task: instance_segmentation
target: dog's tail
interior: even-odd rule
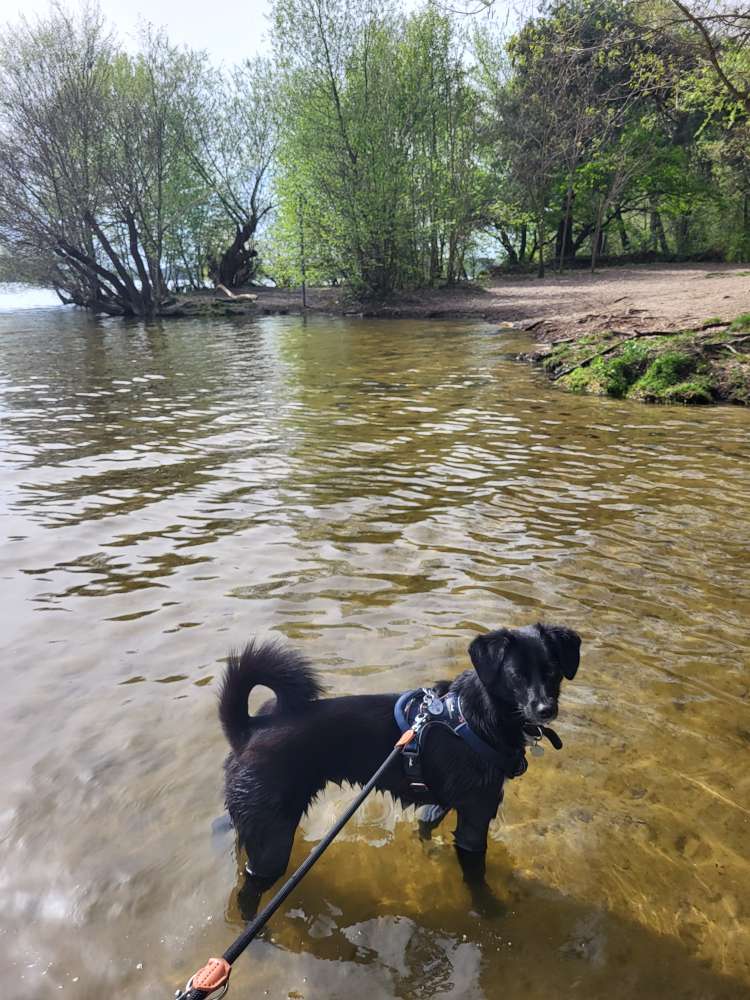
[[[323,689],[312,668],[301,655],[274,642],[257,644],[252,640],[241,654],[234,652],[229,655],[219,698],[219,716],[223,730],[233,750],[238,753],[247,742],[252,728],[252,718],[248,712],[248,698],[251,691],[258,684],[271,689],[276,696],[276,711],[285,712],[301,708],[318,698]]]

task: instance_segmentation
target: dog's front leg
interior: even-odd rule
[[[458,810],[458,821],[454,836],[456,854],[462,869],[463,880],[469,889],[474,906],[485,916],[498,916],[505,912],[503,907],[493,893],[486,880],[486,858],[488,827],[494,815],[488,815],[485,810],[470,807]]]
[[[454,832],[454,839],[457,849],[466,854],[485,854],[487,847],[487,839],[489,826],[494,814],[490,814],[486,809],[472,805],[467,807],[459,807],[457,813],[457,826]]]
[[[478,887],[487,888],[486,877],[486,852],[468,851],[455,844],[455,851],[461,867],[464,882],[469,886],[473,893]]]

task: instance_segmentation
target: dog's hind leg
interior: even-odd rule
[[[442,821],[450,810],[440,805],[430,804],[419,808],[417,812],[418,828],[419,836],[421,840],[430,840],[432,832]]]
[[[248,862],[245,868],[248,876],[265,881],[271,884],[282,876],[287,869],[296,830],[301,818],[301,812],[291,817],[276,816],[264,823],[261,831],[256,829],[243,839],[247,854]]]
[[[277,879],[265,879],[252,875],[245,867],[246,876],[243,883],[237,892],[237,902],[242,918],[246,921],[252,920],[257,914],[262,896],[274,883]]]
[[[283,876],[287,868],[300,815],[291,820],[284,820],[277,818],[263,826],[262,837],[256,829],[244,840],[248,860],[245,866],[245,882],[238,892],[238,902],[243,918],[248,921],[257,913],[262,895],[277,881]]]

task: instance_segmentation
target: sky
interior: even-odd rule
[[[269,46],[264,37],[267,33],[267,15],[270,8],[270,0],[233,0],[221,4],[195,0],[99,0],[99,4],[107,20],[114,25],[119,36],[124,40],[133,35],[140,21],[147,21],[159,27],[165,27],[171,42],[197,49],[206,49],[215,61],[230,64],[238,62],[244,58],[268,50]],[[16,20],[22,13],[29,18],[48,9],[48,0],[2,0],[0,7],[0,23]]]
[[[139,23],[145,21],[166,29],[170,42],[196,49],[205,49],[216,63],[233,64],[258,53],[270,53],[267,18],[272,0],[230,0],[213,4],[216,13],[212,15],[212,0],[125,0],[99,0],[99,5],[108,22],[114,25],[120,38],[125,42],[134,35]],[[49,9],[49,0],[0,0],[0,24],[17,19],[23,13],[28,19]],[[493,15],[501,24],[509,17],[516,19],[518,15],[516,8],[527,6],[531,0],[494,0]],[[478,0],[446,0],[445,9],[462,10],[481,9]],[[407,11],[418,5],[417,0],[402,0],[402,7]],[[64,4],[75,6],[78,0],[63,0]]]

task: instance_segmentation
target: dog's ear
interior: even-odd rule
[[[567,680],[572,680],[577,672],[580,660],[580,650],[581,640],[579,635],[573,630],[564,626],[544,625],[540,624],[539,628],[543,633],[557,660],[563,675]]]
[[[503,664],[513,637],[508,630],[503,629],[478,636],[469,645],[469,654],[473,665],[480,680],[489,691],[493,688],[502,669]]]

